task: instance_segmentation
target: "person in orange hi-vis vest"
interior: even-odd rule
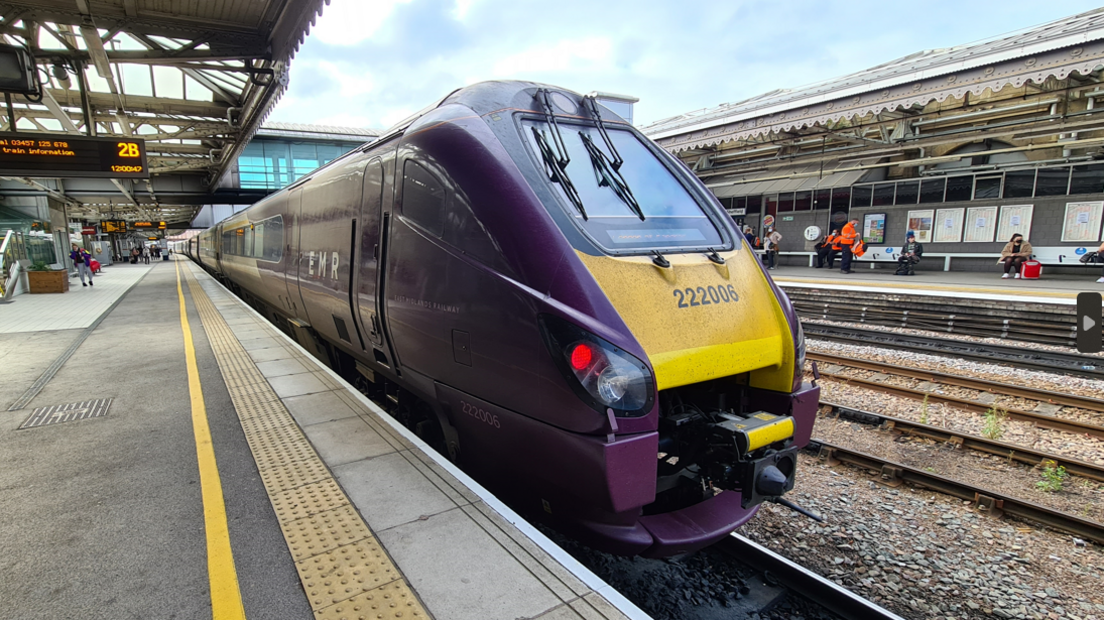
[[[859,222],[857,219],[851,219],[843,228],[840,235],[839,243],[842,248],[841,273],[847,274],[852,273],[851,266],[853,256],[852,247],[859,238],[856,227]]]
[[[825,237],[821,243],[816,248],[817,254],[816,259],[817,263],[815,268],[822,268],[826,261],[828,264],[828,268],[833,268],[836,257],[841,249],[839,245],[839,229],[833,229]]]

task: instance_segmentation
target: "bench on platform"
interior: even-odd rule
[[[1095,251],[1097,245],[1090,246],[1042,246],[1033,248],[1033,259],[1045,265],[1069,267],[1081,266],[1100,267],[1100,263],[1083,263],[1079,262],[1081,256],[1088,252]],[[893,246],[871,246],[863,257],[855,257],[852,261],[869,263],[871,270],[878,264],[895,264],[901,253],[901,247]],[[988,258],[998,263],[1000,252],[924,252],[922,260],[937,258],[943,258],[944,271],[950,271],[952,262],[955,258]],[[779,256],[808,256],[810,268],[815,265],[816,251],[780,251]],[[763,250],[756,250],[761,255]]]

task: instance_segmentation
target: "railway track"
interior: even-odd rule
[[[929,391],[885,384],[876,380],[857,378],[825,371],[819,371],[820,376],[834,379],[867,389],[919,401],[926,401],[932,404],[947,404],[969,411],[983,414],[993,410],[994,406],[966,398],[940,394]],[[1095,437],[1104,438],[1104,426],[1037,412],[1008,407],[999,407],[1009,418],[1029,422],[1038,427],[1067,432],[1091,435]]]
[[[887,430],[911,436],[926,438],[964,448],[997,456],[1033,466],[1039,465],[1046,461],[1053,461],[1056,465],[1064,467],[1068,473],[1097,481],[1104,482],[1104,467],[1088,462],[1050,454],[1036,450],[1008,443],[886,415],[852,408],[843,405],[821,400],[820,407],[830,409],[825,415],[834,415],[844,419],[865,424],[880,426]]]
[[[812,323],[805,321],[802,326],[807,337],[856,345],[881,347],[918,352],[1030,369],[1061,373],[1104,380],[1104,358],[1034,349],[1027,346],[1006,346],[951,339]]]
[[[831,464],[845,463],[880,474],[883,483],[889,486],[897,486],[906,482],[969,501],[996,517],[1006,514],[1025,520],[1043,524],[1058,530],[1067,532],[1081,538],[1104,544],[1104,525],[1061,512],[1029,501],[972,485],[844,447],[813,439],[807,449],[817,452],[819,457]]]
[[[950,385],[986,392],[1024,398],[1047,403],[1104,412],[1104,399],[1094,398],[1002,383],[988,380],[874,361],[858,360],[846,357],[816,352],[809,352],[806,359],[853,368],[912,378],[939,384]],[[820,373],[825,376],[832,375],[821,368]]]
[[[901,617],[861,597],[839,585],[736,533],[732,533],[729,537],[717,545],[721,550],[748,565],[773,576],[788,589],[836,614],[846,620],[903,620]]]

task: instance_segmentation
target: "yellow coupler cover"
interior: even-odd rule
[[[745,249],[720,254],[726,260],[724,265],[716,265],[704,254],[684,254],[665,256],[672,263],[670,268],[660,268],[645,256],[622,257],[596,256],[579,253],[580,258],[613,304],[650,359],[656,374],[657,388],[661,390],[751,371],[750,385],[771,390],[789,392],[792,387],[794,352],[792,337],[783,312],[756,260],[754,253]],[[732,300],[733,289],[738,299]]]

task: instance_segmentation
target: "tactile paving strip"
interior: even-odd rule
[[[218,362],[244,432],[313,611],[317,620],[368,620],[426,618],[430,616],[318,456],[299,427],[188,269],[184,271],[193,301]],[[334,383],[326,376],[326,384]]]
[[[315,617],[319,620],[373,620],[387,618],[427,618],[426,613],[408,586],[402,581],[397,580],[391,583],[356,596],[327,608],[320,613],[316,612]]]

